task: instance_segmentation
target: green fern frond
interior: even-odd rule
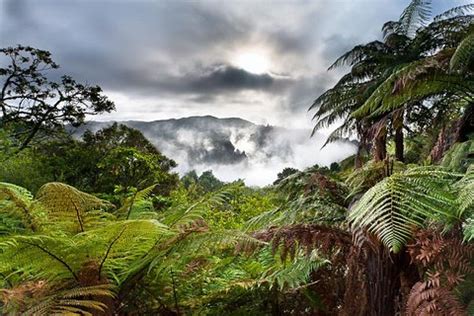
[[[435,169],[419,167],[396,173],[376,184],[363,195],[349,215],[349,219],[354,227],[364,227],[379,237],[382,242],[393,252],[398,252],[411,237],[414,228],[423,226],[428,219],[443,219],[447,221],[455,220],[458,215],[456,211],[457,207],[455,196],[450,188],[459,175]]]
[[[474,30],[469,35],[465,37],[461,43],[459,44],[450,61],[450,70],[462,72],[466,71],[470,64],[472,64],[474,60]]]
[[[23,314],[24,315],[92,315],[98,312],[105,312],[108,305],[98,300],[102,298],[114,298],[113,286],[105,284],[106,285],[101,285],[78,287],[60,291],[51,295],[41,298],[41,301],[27,309]]]
[[[335,61],[328,69],[329,70],[342,66],[347,65],[353,65],[362,61],[372,55],[376,52],[385,51],[386,47],[383,42],[378,41],[374,41],[367,44],[355,46],[354,48],[344,54]]]
[[[397,71],[388,78],[384,83],[380,85],[361,107],[354,111],[351,116],[355,118],[370,117],[374,118],[397,109],[406,104],[425,99],[432,96],[441,95],[448,93],[459,93],[464,94],[469,92],[463,88],[474,84],[471,80],[452,75],[446,75],[435,71],[426,73],[429,68],[424,68],[421,79],[416,75],[397,87],[396,92],[394,90],[398,82],[414,71],[427,61],[411,63]],[[465,98],[473,99],[472,95]]]
[[[286,262],[278,262],[278,260],[264,272],[259,281],[260,282],[264,282],[270,284],[270,288],[277,286],[281,291],[285,288],[290,289],[295,289],[308,283],[310,279],[311,274],[323,266],[330,263],[328,260],[323,259],[318,256],[317,252],[313,250],[309,256],[305,254],[300,250],[294,259],[287,258]]]
[[[53,182],[44,185],[39,189],[36,198],[37,202],[47,210],[50,217],[58,222],[70,223],[74,232],[81,232],[85,231],[85,219],[88,211],[110,208],[112,205],[108,202],[86,193],[80,191],[73,187],[63,183]]]
[[[402,34],[409,36],[413,36],[416,31],[421,27],[425,26],[431,18],[431,0],[412,0],[408,6],[404,10],[401,15],[399,19],[399,28],[397,31]]]
[[[457,200],[459,204],[459,216],[462,216],[465,212],[469,210],[474,213],[474,164],[471,164],[467,170],[464,176],[456,185],[459,191]]]
[[[460,16],[469,14],[473,12],[474,12],[474,4],[466,4],[464,5],[458,6],[450,9],[434,17],[434,21],[438,21],[454,17],[455,16]]]
[[[474,163],[474,158],[470,157],[474,152],[474,140],[469,140],[461,143],[455,143],[444,155],[441,165],[448,170],[456,172],[465,172],[470,165]]]
[[[35,230],[37,225],[35,215],[31,206],[32,202],[32,196],[29,191],[21,187],[7,183],[0,183],[0,234],[8,234],[16,231],[20,231],[26,229]]]
[[[117,211],[118,214],[125,215],[125,219],[129,219],[132,215],[134,210],[134,206],[137,204],[143,203],[146,199],[148,199],[157,185],[158,184],[154,184],[142,190],[136,192],[131,196],[127,198],[126,198],[122,205]]]
[[[351,190],[346,199],[349,200],[354,197],[366,191],[380,181],[389,173],[397,172],[401,172],[405,169],[405,165],[398,161],[394,160],[392,165],[388,165],[383,161],[378,162],[370,161],[360,168],[356,169],[347,177],[345,182]],[[387,168],[392,169],[387,171]]]

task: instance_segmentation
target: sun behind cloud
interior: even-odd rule
[[[231,62],[235,66],[245,70],[251,73],[257,74],[261,74],[266,73],[270,70],[270,61],[268,57],[262,52],[258,51],[242,51],[235,56]]]

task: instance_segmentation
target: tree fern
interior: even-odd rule
[[[398,252],[412,236],[412,230],[416,227],[422,226],[427,219],[441,219],[451,221],[456,219],[458,215],[456,211],[456,199],[450,187],[458,176],[447,172],[430,168],[419,167],[395,174],[381,181],[366,192],[359,201],[349,215],[349,219],[354,227],[365,227],[371,232],[376,234],[385,245],[393,252]]]
[[[456,172],[465,172],[469,166],[474,163],[474,159],[470,156],[474,151],[474,140],[469,140],[461,143],[455,143],[444,155],[441,165],[448,170]]]
[[[458,189],[458,198],[457,198],[459,206],[459,216],[461,216],[467,211],[471,211],[471,216],[474,216],[474,165],[471,164],[467,170],[464,176],[456,185]]]
[[[7,234],[16,231],[26,229],[35,230],[37,225],[35,215],[33,214],[32,201],[32,196],[30,192],[25,189],[15,185],[7,183],[0,183],[0,234]]]

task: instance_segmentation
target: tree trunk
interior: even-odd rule
[[[395,158],[399,161],[403,162],[404,160],[404,141],[403,128],[404,127],[400,126],[395,129]]]
[[[374,144],[372,150],[373,157],[375,161],[383,161],[386,157],[386,131],[385,126],[382,131],[375,136],[374,140]]]
[[[354,165],[355,169],[358,169],[362,167],[363,163],[361,155],[362,155],[361,150],[362,152],[362,147],[359,143],[357,150],[354,162]]]
[[[374,316],[388,316],[395,315],[399,307],[398,303],[400,296],[400,270],[399,257],[396,255],[390,255],[388,250],[383,245],[379,245],[378,250],[373,250],[367,259],[367,276],[368,311],[367,315]]]

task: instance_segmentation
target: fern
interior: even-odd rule
[[[134,192],[130,197],[126,198],[122,205],[117,211],[118,214],[125,217],[125,219],[129,219],[132,215],[133,218],[135,212],[134,207],[138,204],[143,204],[150,196],[157,185],[158,184],[154,184],[142,190]]]
[[[426,25],[429,20],[431,16],[431,0],[412,0],[408,6],[404,10],[401,15],[399,19],[399,28],[397,31],[405,35],[409,36],[413,36],[417,29],[421,27]]]
[[[412,230],[417,227],[423,226],[427,219],[443,219],[451,222],[458,217],[455,196],[450,187],[458,176],[453,174],[431,168],[419,167],[395,174],[381,181],[366,192],[358,202],[349,215],[349,219],[354,227],[366,227],[370,232],[375,233],[386,246],[393,252],[398,252],[412,236]]]
[[[465,4],[467,5],[463,5],[452,8],[434,17],[434,21],[438,21],[442,20],[456,16],[460,16],[468,14],[474,11],[474,4]]]
[[[472,63],[474,59],[474,31],[471,31],[471,33],[463,39],[463,41],[459,44],[450,61],[450,69],[454,71],[465,72]]]
[[[109,308],[106,304],[100,301],[101,298],[114,298],[113,286],[109,285],[95,285],[93,286],[86,286],[57,291],[54,294],[43,297],[35,304],[26,310],[22,315],[63,315],[67,314],[72,315],[93,315],[99,312],[104,312]]]
[[[37,202],[48,211],[49,215],[54,221],[55,225],[62,222],[69,226],[73,232],[84,232],[86,228],[87,216],[92,214],[88,214],[88,211],[110,208],[111,204],[92,195],[80,191],[75,188],[65,184],[56,182],[44,184],[38,191],[36,198]]]
[[[37,220],[33,212],[32,205],[32,196],[30,192],[23,188],[9,183],[0,183],[0,234],[7,234],[24,230],[25,229],[36,230]]]
[[[465,172],[470,165],[474,162],[474,159],[469,156],[474,152],[474,140],[469,140],[462,143],[455,143],[445,154],[441,163],[442,166],[448,170],[456,172]]]
[[[277,286],[280,290],[287,289],[297,290],[302,286],[306,285],[310,280],[311,273],[312,273],[330,262],[319,257],[316,251],[312,251],[309,257],[300,251],[293,259],[286,260],[280,263],[275,263],[263,273],[263,274],[258,282],[270,284],[270,290],[273,286]]]
[[[459,207],[459,216],[461,216],[469,211],[471,211],[474,215],[474,165],[470,165],[463,178],[456,184],[458,191],[458,197],[457,199]]]

